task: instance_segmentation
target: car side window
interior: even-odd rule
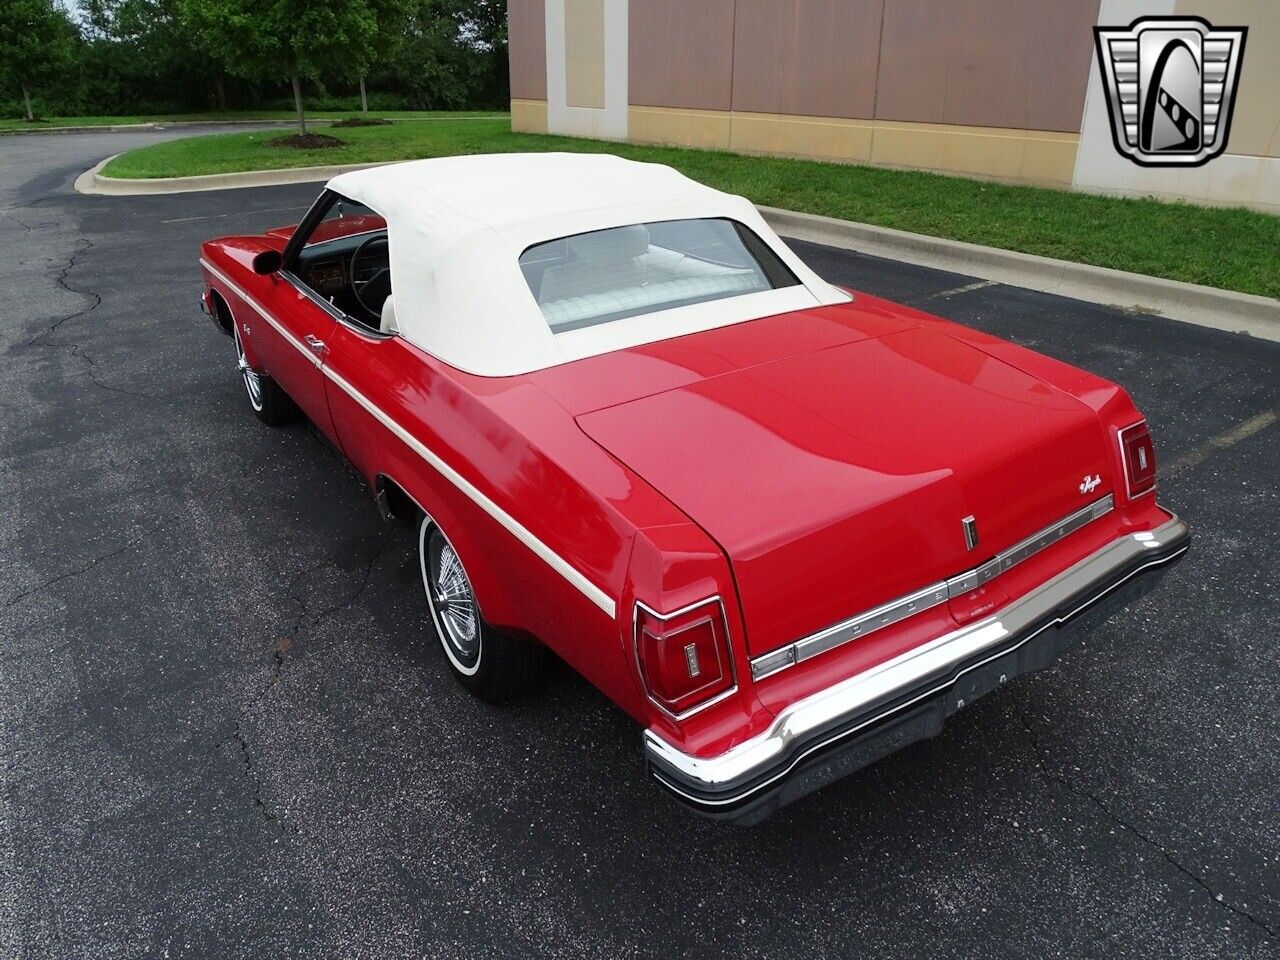
[[[382,331],[392,289],[386,221],[368,206],[334,194],[328,207],[302,240],[290,268],[300,283],[356,325],[374,331]]]

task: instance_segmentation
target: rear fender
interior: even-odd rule
[[[636,535],[618,615],[620,644],[643,709],[641,720],[661,737],[686,752],[713,756],[766,728],[773,716],[757,699],[748,657],[745,626],[727,558],[703,530],[692,522],[639,529]],[[637,601],[660,613],[672,612],[717,596],[723,605],[737,688],[735,694],[683,720],[676,721],[650,700],[636,654],[634,617]]]

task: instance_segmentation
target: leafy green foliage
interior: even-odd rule
[[[388,71],[396,86],[404,91],[413,107],[425,109],[459,109],[478,106],[494,107],[505,106],[508,96],[506,3],[496,0],[416,0],[411,7]]]
[[[309,109],[359,109],[358,78],[366,76],[372,110],[440,107],[505,109],[507,102],[506,13],[504,0],[342,0],[334,5],[318,0],[244,0],[238,3],[197,0],[77,0],[79,30],[46,0],[0,0],[0,39],[17,34],[25,45],[38,32],[18,29],[32,11],[49,11],[61,18],[70,56],[56,58],[57,68],[27,82],[37,112],[63,116],[160,114],[293,107],[288,57],[250,56],[251,48],[292,43],[300,49],[297,66]],[[0,57],[0,118],[21,116],[25,109],[15,55]],[[212,28],[209,21],[231,21]]]
[[[251,80],[283,79],[295,76],[315,78],[323,74],[348,78],[356,75],[366,66],[377,27],[376,13],[366,0],[178,0],[183,19],[195,33],[198,44],[231,72]]]
[[[20,92],[27,98],[31,87],[39,85],[63,69],[73,56],[78,35],[65,13],[50,0],[5,0],[3,13],[0,17],[0,83],[11,92]]]

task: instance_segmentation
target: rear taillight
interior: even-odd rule
[[[1146,422],[1142,421],[1119,431],[1118,437],[1129,499],[1134,499],[1154,491],[1156,484],[1156,463],[1154,449]]]
[[[718,598],[713,598],[668,614],[660,614],[640,602],[635,605],[635,646],[640,672],[651,700],[672,717],[681,719],[709,706],[735,689],[736,681],[723,606]]]

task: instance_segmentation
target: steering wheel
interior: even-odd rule
[[[373,317],[380,319],[382,304],[391,292],[389,265],[381,268],[366,280],[356,280],[360,258],[379,245],[386,248],[389,242],[386,234],[368,236],[359,246],[351,257],[351,283],[353,293],[358,303]],[[376,310],[371,306],[371,300],[379,305]]]

